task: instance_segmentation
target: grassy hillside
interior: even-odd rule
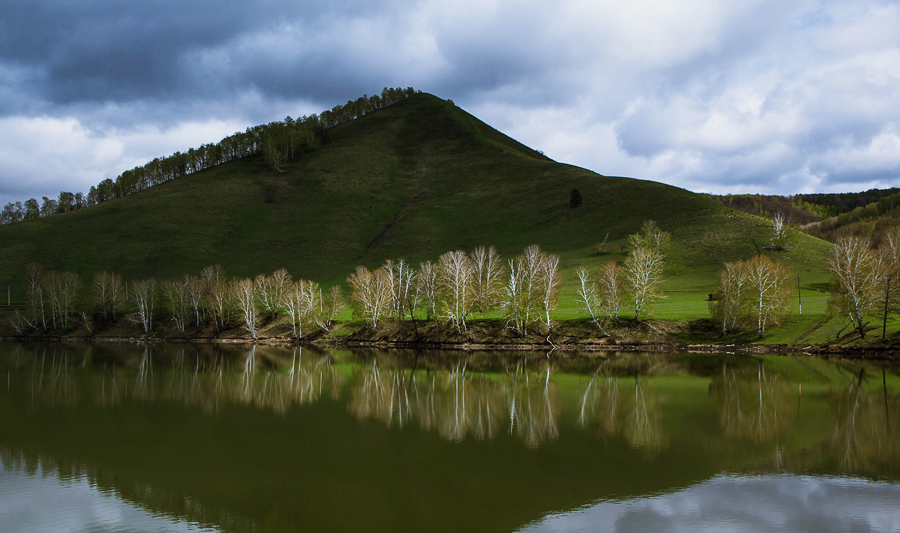
[[[557,163],[501,134],[449,102],[421,93],[401,102],[330,130],[329,143],[289,164],[283,173],[274,172],[260,157],[232,162],[91,208],[0,227],[0,286],[12,286],[14,300],[21,299],[22,265],[35,260],[51,268],[79,272],[87,283],[95,271],[114,270],[129,279],[152,276],[162,279],[198,272],[204,266],[219,263],[233,276],[253,276],[284,267],[294,275],[324,283],[341,282],[359,263],[374,268],[386,259],[404,258],[416,264],[449,250],[494,244],[503,257],[511,257],[533,242],[561,256],[566,280],[574,281],[574,268],[624,259],[624,254],[594,255],[592,246],[609,235],[608,242],[618,247],[648,219],[658,220],[661,228],[672,233],[674,246],[666,270],[669,299],[657,306],[657,316],[706,316],[705,294],[714,290],[717,273],[724,261],[750,258],[769,237],[764,219],[732,210],[707,197],[658,183],[627,178],[602,176],[578,167]],[[792,251],[775,254],[795,267],[813,306],[824,310],[824,296],[816,300],[827,281],[824,259],[829,244],[800,234]],[[576,316],[573,282],[563,292],[559,318]],[[571,189],[579,188],[584,204],[573,209],[568,204]],[[275,187],[274,202],[265,202],[264,188]]]

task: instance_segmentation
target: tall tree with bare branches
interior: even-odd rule
[[[125,292],[124,283],[121,276],[115,273],[107,272],[103,271],[94,275],[92,283],[92,293],[95,310],[106,319],[115,318],[118,313],[122,310],[125,302]]]
[[[750,300],[749,310],[757,325],[757,331],[759,338],[763,338],[767,327],[771,323],[777,323],[781,315],[786,312],[791,289],[790,282],[790,272],[787,267],[762,255],[757,255],[746,262],[743,267],[746,274],[746,281],[749,292],[748,296]]]
[[[464,251],[453,251],[441,255],[438,261],[438,273],[439,287],[443,296],[445,314],[460,332],[466,330],[466,318],[472,307],[474,296],[474,272],[469,258]]]
[[[382,267],[372,272],[363,266],[358,266],[355,272],[347,278],[347,282],[351,289],[350,301],[355,316],[368,322],[372,328],[377,328],[379,322],[390,312],[393,295],[391,291],[389,275]]]
[[[259,321],[259,310],[257,304],[257,285],[249,279],[237,280],[232,284],[232,289],[237,306],[241,313],[245,328],[254,340],[257,338],[257,329]]]
[[[864,317],[876,308],[878,300],[878,290],[883,272],[881,260],[882,258],[871,249],[871,242],[868,238],[853,236],[838,239],[833,248],[829,265],[834,277],[834,305],[849,317],[849,324],[858,331],[861,337],[865,337],[865,326]]]

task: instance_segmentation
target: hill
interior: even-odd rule
[[[705,294],[713,291],[722,262],[752,257],[768,239],[766,220],[733,210],[703,195],[651,181],[601,175],[578,167],[558,163],[500,133],[449,102],[428,94],[416,94],[398,103],[329,129],[328,143],[275,171],[260,157],[251,157],[219,165],[94,207],[0,227],[0,284],[12,286],[13,300],[21,300],[23,265],[34,260],[50,268],[78,272],[87,283],[95,272],[111,269],[129,279],[151,276],[162,279],[198,272],[204,266],[221,263],[232,276],[250,277],[284,267],[295,276],[327,283],[341,282],[358,264],[375,267],[387,259],[405,258],[414,264],[452,250],[492,244],[507,258],[533,243],[561,256],[564,273],[571,282],[575,267],[625,258],[618,247],[649,218],[674,235],[666,273],[670,300],[659,306],[660,316],[680,316],[684,311],[706,316]],[[778,254],[804,276],[804,288],[816,292],[827,280],[823,263],[827,243],[799,234],[792,251]],[[559,316],[576,316],[573,282],[565,290]],[[605,238],[617,251],[601,257],[594,254],[593,245]],[[579,189],[584,203],[573,209],[569,204],[571,189]]]

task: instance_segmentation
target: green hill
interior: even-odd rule
[[[295,276],[327,283],[341,282],[359,263],[374,268],[387,259],[404,258],[414,264],[452,250],[492,244],[507,259],[533,243],[561,256],[567,281],[559,317],[575,316],[573,269],[625,258],[623,253],[594,254],[593,245],[607,237],[616,250],[649,218],[674,235],[666,273],[670,299],[658,306],[658,316],[706,315],[705,293],[713,292],[722,262],[752,257],[768,239],[765,220],[729,209],[709,197],[659,183],[627,178],[602,176],[588,170],[556,162],[507,137],[447,101],[421,93],[329,130],[327,144],[274,172],[260,156],[230,162],[94,207],[0,227],[0,284],[12,286],[13,300],[21,300],[21,275],[24,264],[35,260],[49,268],[79,272],[87,283],[95,271],[114,270],[129,280],[142,277],[173,278],[218,263],[232,276],[248,277],[285,268]],[[802,274],[805,290],[826,283],[824,257],[828,244],[800,234],[792,251],[778,254]],[[578,188],[584,203],[575,209],[569,206],[570,192]]]

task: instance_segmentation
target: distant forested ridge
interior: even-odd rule
[[[275,171],[280,172],[283,165],[306,152],[316,149],[326,142],[328,129],[397,102],[416,93],[412,87],[405,88],[384,88],[380,95],[363,96],[319,113],[294,119],[289,116],[283,120],[247,128],[244,132],[238,132],[215,143],[210,143],[165,157],[156,158],[144,165],[124,172],[114,180],[109,178],[90,188],[89,193],[60,191],[58,198],[43,197],[40,203],[36,198],[9,203],[0,212],[0,224],[7,224],[66,212],[88,207],[137,192],[170,180],[179,178],[227,162],[251,156],[262,155]]]
[[[800,225],[810,235],[833,242],[846,235],[854,235],[872,237],[876,243],[883,231],[900,223],[900,188],[872,189],[863,192],[847,193],[823,193],[801,194],[789,196],[767,195],[711,195],[712,198],[728,206],[741,211],[768,218],[780,213],[793,224]]]

